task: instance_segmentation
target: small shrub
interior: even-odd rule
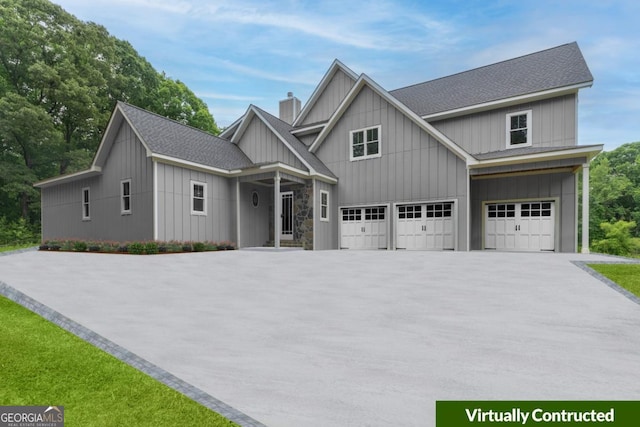
[[[39,250],[41,251],[45,251],[49,250],[49,245],[47,244],[43,244],[39,246]]]
[[[66,241],[62,241],[60,245],[61,247],[60,249],[63,251],[71,251],[73,250],[75,241],[71,240],[64,240]]]
[[[182,247],[182,251],[185,252],[191,252],[192,250],[192,245],[190,244],[184,244]]]
[[[73,242],[73,251],[78,252],[83,252],[87,251],[87,243],[83,241],[77,241]]]
[[[158,254],[159,252],[159,246],[157,242],[148,242],[144,244],[144,250],[146,254]]]
[[[91,252],[99,252],[101,249],[102,248],[98,245],[93,244],[88,246],[88,251]]]
[[[213,242],[211,242],[207,241],[206,243],[205,241],[205,250],[208,251],[214,251],[218,250],[218,246]]]
[[[168,251],[168,247],[165,245],[160,245],[158,248],[158,252],[161,253],[167,253]]]
[[[128,253],[129,249],[127,245],[121,245],[117,247],[117,252],[122,253]]]
[[[144,254],[145,250],[145,245],[139,242],[135,242],[128,245],[128,252],[131,254],[139,255]]]
[[[206,247],[205,243],[201,242],[195,242],[193,245],[193,251],[196,252],[201,252],[205,251]]]
[[[635,243],[631,236],[631,231],[637,224],[633,221],[625,221],[621,220],[614,223],[601,223],[600,226],[605,233],[605,238],[594,242],[593,249],[597,252],[623,256],[632,254],[635,248]]]

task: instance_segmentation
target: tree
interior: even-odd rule
[[[640,224],[640,142],[623,145],[612,151],[602,153],[592,162],[590,176],[591,191],[590,196],[590,233],[594,241],[605,238],[605,231],[599,226],[603,223],[613,223],[621,220],[635,223],[630,231],[631,235],[636,237],[640,236],[640,230],[636,224]]]
[[[122,100],[210,132],[217,133],[218,129],[205,104],[180,81],[175,81],[159,73],[126,42],[111,36],[105,28],[97,24],[83,22],[47,0],[0,0],[0,216],[29,218],[34,222],[38,217],[38,196],[31,184],[41,179],[86,168],[92,159],[116,102]]]

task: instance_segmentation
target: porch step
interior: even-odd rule
[[[280,246],[283,247],[301,248],[303,247],[303,243],[299,241],[289,240],[281,240],[280,242]],[[263,246],[266,247],[274,247],[276,243],[272,240],[266,242]]]

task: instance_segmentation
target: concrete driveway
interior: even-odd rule
[[[26,252],[0,258],[0,280],[269,426],[433,426],[436,399],[640,400],[640,306],[569,262],[612,259],[603,256],[545,253],[334,251],[246,251],[150,256]]]

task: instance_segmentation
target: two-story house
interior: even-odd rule
[[[588,221],[588,164],[602,149],[602,145],[578,146],[577,114],[579,89],[592,86],[593,78],[576,42],[404,88],[387,91],[365,74],[358,75],[336,59],[304,106],[291,94],[280,103],[279,118],[251,104],[244,115],[217,137],[121,102],[116,106],[90,169],[36,183],[42,190],[42,239],[69,238],[120,240],[233,240],[241,247],[261,246],[271,240],[277,248],[287,239],[311,249],[363,249],[508,250],[576,252],[578,245],[578,174],[584,174],[582,222]],[[588,227],[582,227],[582,247],[588,251]]]

